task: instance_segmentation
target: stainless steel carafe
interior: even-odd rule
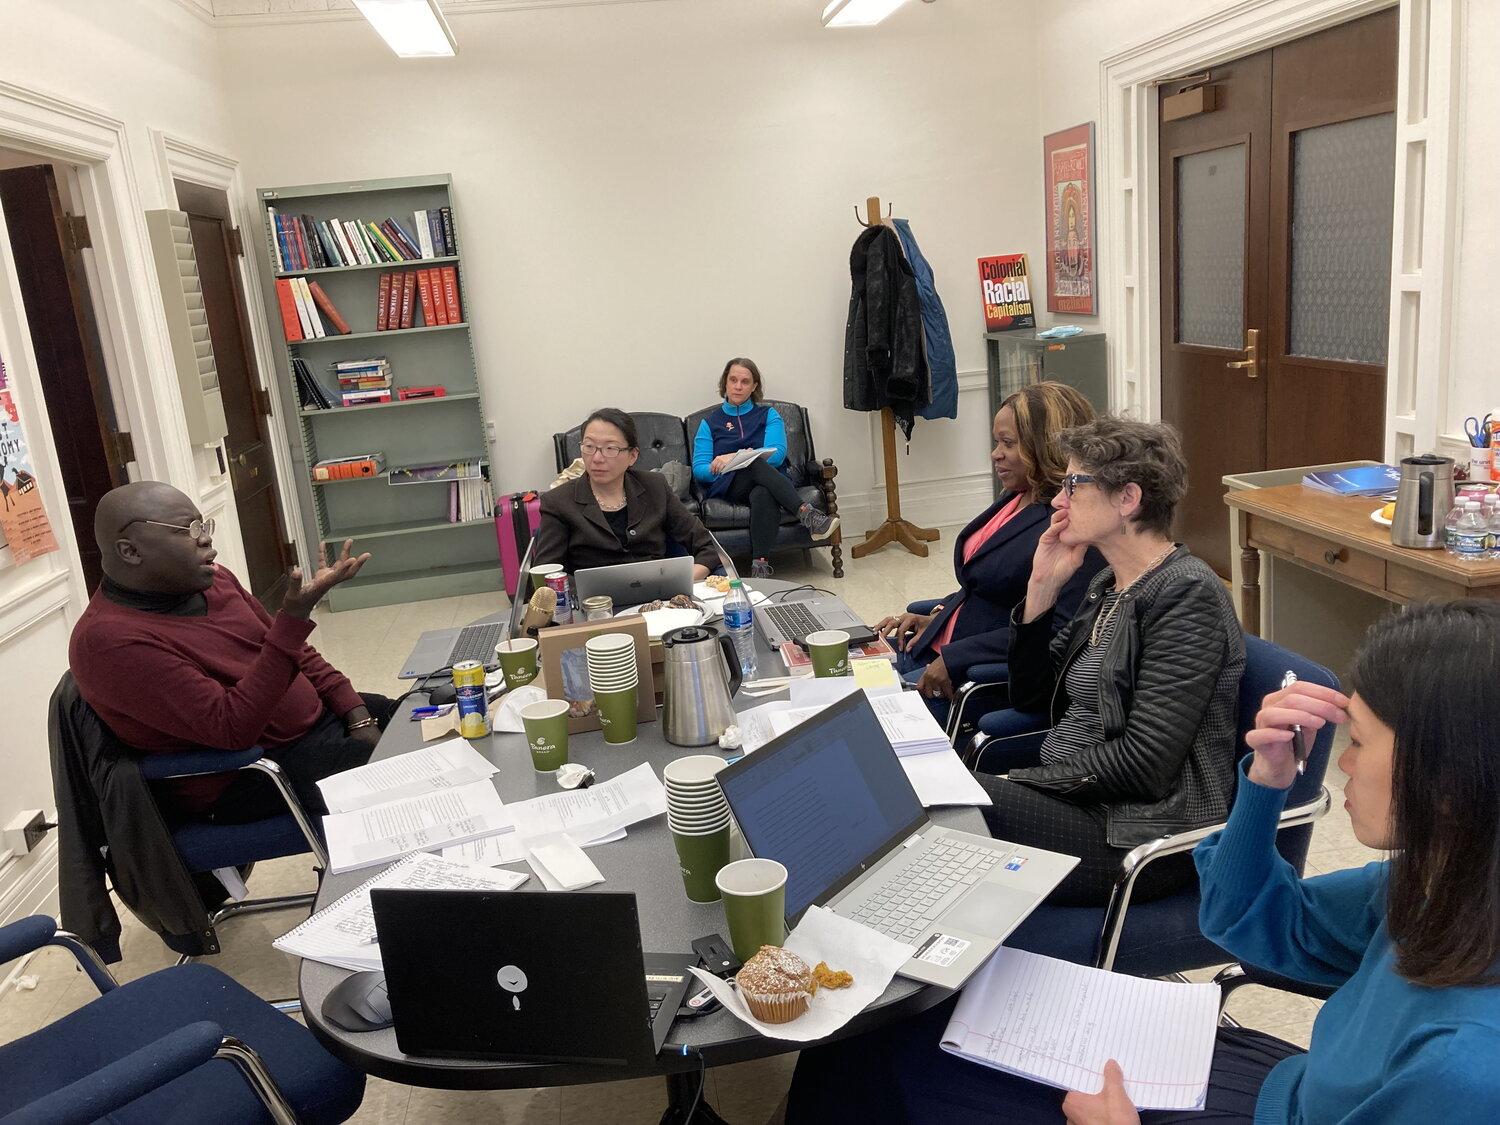
[[[1454,463],[1451,458],[1428,454],[1403,458],[1400,464],[1400,477],[1391,528],[1391,543],[1400,547],[1433,549],[1444,547],[1444,524],[1455,498],[1453,474]]]
[[[741,667],[730,637],[707,626],[690,626],[669,631],[663,635],[664,683],[663,731],[667,742],[682,746],[702,746],[716,742],[725,729],[736,721],[731,699],[742,683]]]

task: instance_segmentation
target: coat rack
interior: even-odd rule
[[[892,542],[898,543],[918,557],[928,557],[928,542],[939,540],[939,530],[919,527],[902,518],[897,461],[896,428],[891,408],[881,410],[884,454],[884,473],[887,503],[887,518],[880,526],[866,533],[865,541],[852,547],[851,553],[854,558],[861,558]],[[868,197],[866,203],[866,219],[859,220],[864,227],[889,225],[888,216],[883,216],[879,197]]]

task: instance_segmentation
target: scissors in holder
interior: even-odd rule
[[[1478,448],[1487,448],[1491,442],[1493,414],[1485,414],[1482,419],[1471,416],[1467,417],[1464,424],[1465,432],[1472,446]]]

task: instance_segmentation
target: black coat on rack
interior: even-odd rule
[[[845,408],[872,412],[888,407],[909,441],[916,409],[931,401],[931,381],[924,348],[918,291],[914,274],[903,253],[897,233],[890,226],[880,225],[866,228],[854,243],[850,259],[852,290],[847,322],[844,364]]]

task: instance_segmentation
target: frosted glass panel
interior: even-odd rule
[[[1294,134],[1292,151],[1291,252],[1289,353],[1301,356],[1379,364],[1386,361],[1394,183],[1395,115],[1383,114],[1304,130]]]
[[[1246,155],[1244,145],[1237,145],[1176,158],[1177,228],[1177,330],[1178,342],[1238,350],[1244,345],[1244,285],[1245,261]]]

